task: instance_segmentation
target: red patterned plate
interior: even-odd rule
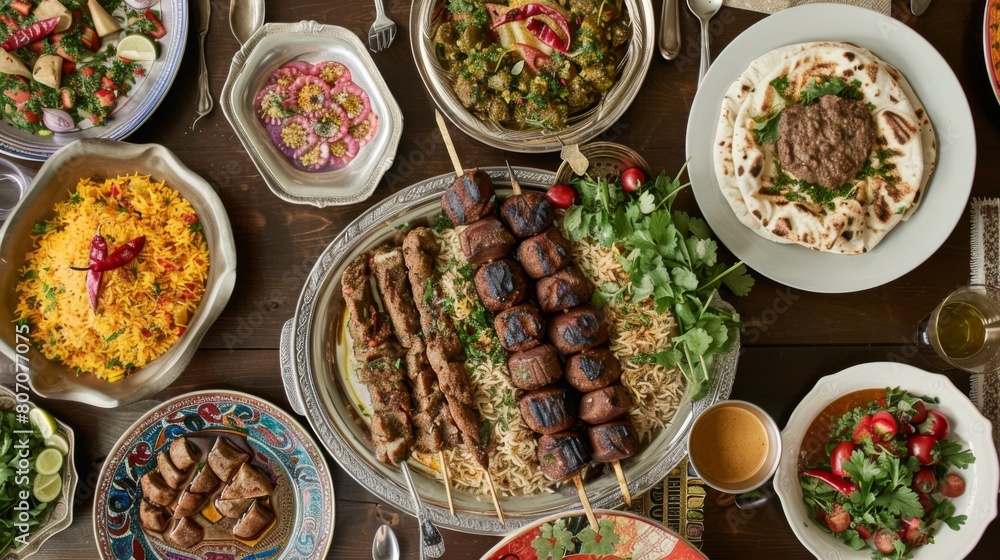
[[[708,558],[678,535],[660,524],[633,514],[611,510],[595,510],[599,528],[595,531],[581,509],[544,518],[509,535],[482,557],[482,560],[545,560],[549,558],[561,558],[565,560],[628,560],[635,559],[658,560],[704,560]]]
[[[988,0],[985,11],[984,20],[984,56],[992,88],[995,95],[1000,103],[1000,0]]]

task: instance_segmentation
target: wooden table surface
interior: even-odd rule
[[[321,209],[282,202],[271,194],[218,107],[192,130],[198,69],[196,37],[190,36],[177,80],[153,118],[128,139],[135,143],[162,143],[216,187],[229,213],[236,239],[239,264],[235,290],[229,305],[205,338],[192,364],[172,386],[150,399],[111,411],[57,400],[41,403],[75,428],[77,437],[76,465],[80,473],[72,526],[46,543],[36,558],[96,558],[92,523],[93,490],[103,458],[128,426],[156,403],[193,390],[223,387],[248,391],[289,409],[279,375],[278,339],[283,323],[292,316],[302,285],[318,254],[362,210],[416,181],[452,170],[434,124],[432,103],[421,84],[409,48],[408,1],[389,0],[386,8],[401,28],[393,46],[373,57],[402,109],[406,125],[395,163],[367,203]],[[970,224],[964,217],[942,248],[916,270],[886,285],[856,294],[826,295],[794,290],[755,274],[758,283],[747,298],[728,297],[746,320],[742,353],[732,397],[761,404],[783,427],[797,403],[821,377],[862,362],[896,360],[925,365],[915,349],[916,324],[946,293],[969,280]],[[973,197],[1000,197],[1000,111],[983,67],[982,20],[986,0],[937,0],[923,17],[915,18],[896,0],[893,15],[918,31],[944,55],[963,85],[974,115],[979,154]],[[605,137],[638,149],[655,169],[676,170],[684,163],[686,118],[695,94],[698,71],[698,28],[695,18],[682,7],[683,48],[679,60],[669,63],[656,56],[636,101]],[[704,551],[710,558],[806,558],[810,556],[794,537],[775,498],[751,514],[718,508],[712,491],[707,502]],[[330,558],[367,559],[375,529],[383,520],[395,524],[406,558],[417,558],[415,520],[364,490],[327,455],[334,474],[337,519]],[[371,3],[340,0],[271,0],[267,7],[267,20],[289,22],[307,19],[344,26],[364,38],[375,14]],[[217,99],[238,46],[228,27],[228,0],[212,0],[213,12],[207,46],[212,90]],[[511,164],[556,169],[557,156],[506,153],[458,136],[462,160],[471,165]],[[724,7],[713,25],[712,49],[715,54],[763,15]],[[449,559],[477,559],[498,539],[444,531]],[[970,558],[994,558],[1000,545],[1000,521],[994,521]],[[12,383],[12,363],[2,359],[0,382]],[[955,371],[946,372],[961,389],[968,391],[968,377]],[[678,203],[683,209],[696,209],[690,192]],[[658,15],[660,0],[652,0]]]

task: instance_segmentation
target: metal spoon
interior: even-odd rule
[[[241,44],[245,43],[264,23],[265,11],[265,0],[231,0],[230,9],[230,24],[232,32]]]
[[[701,47],[699,77],[699,84],[704,78],[709,68],[711,57],[709,45],[710,40],[709,31],[709,20],[718,12],[722,5],[723,0],[686,0],[690,11],[701,21]]]
[[[394,532],[390,526],[383,524],[377,530],[373,541],[372,550],[372,554],[373,560],[399,560],[400,556],[400,550],[398,541]]]
[[[437,558],[441,557],[445,551],[445,547],[443,537],[438,529],[428,517],[423,503],[420,499],[415,486],[412,480],[411,474],[407,464],[404,460],[401,465],[409,490],[414,501],[414,509],[420,528],[421,535],[420,554],[420,559],[423,560],[424,557]]]

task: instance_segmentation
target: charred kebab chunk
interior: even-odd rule
[[[466,447],[484,469],[488,468],[489,461],[480,434],[480,425],[478,413],[472,405],[472,391],[464,365],[464,352],[453,323],[440,306],[435,304],[433,273],[434,261],[440,250],[438,243],[432,232],[426,228],[417,228],[408,233],[403,243],[403,254],[420,319],[428,361],[436,375],[450,414]]]
[[[548,228],[554,221],[554,209],[543,193],[535,192],[524,192],[518,195],[508,196],[500,206],[500,215],[506,225],[515,236],[521,238],[533,236]]]
[[[522,417],[530,429],[541,434],[551,434],[569,429],[575,422],[576,407],[573,396],[568,394],[569,389],[553,386],[532,391],[523,396],[519,402],[519,407]]]
[[[638,452],[639,440],[638,435],[631,421],[627,418],[589,427],[588,433],[594,460],[599,462],[606,463],[628,458]]]
[[[622,384],[616,384],[586,394],[581,399],[579,409],[579,416],[581,420],[591,425],[602,424],[625,416],[631,411],[632,401],[627,389]]]
[[[529,276],[535,279],[539,279],[553,274],[571,263],[572,253],[572,244],[554,227],[523,241],[517,249],[517,258]]]
[[[509,355],[507,363],[511,382],[517,388],[530,391],[553,383],[559,380],[563,374],[556,349],[549,344],[542,344],[531,349]]]
[[[608,341],[609,335],[601,314],[591,306],[587,305],[577,307],[566,312],[551,318],[548,328],[548,337],[560,352],[566,355],[572,354],[592,348]]]
[[[348,327],[353,340],[353,349],[360,362],[359,379],[368,386],[372,396],[373,415],[371,425],[371,433],[378,460],[396,465],[407,458],[413,439],[413,433],[409,418],[411,401],[405,385],[402,371],[395,365],[400,356],[392,357],[392,344],[387,343],[390,327],[375,307],[369,280],[369,254],[363,253],[349,264],[342,277],[342,289],[349,314]]]
[[[586,444],[576,432],[566,431],[548,435],[542,435],[539,439],[537,445],[537,457],[543,473],[549,480],[556,481],[564,480],[577,474],[589,464],[591,458]]]
[[[622,368],[620,363],[610,350],[606,348],[597,348],[586,350],[570,357],[567,361],[565,371],[565,377],[568,383],[581,392],[588,393],[606,387],[619,379],[622,373]]]
[[[495,189],[488,174],[478,168],[464,171],[445,192],[441,201],[442,208],[454,225],[470,224],[492,214],[496,205]]]
[[[414,448],[425,453],[435,453],[445,446],[457,443],[457,434],[451,423],[444,396],[439,386],[438,380],[426,357],[424,342],[418,334],[421,328],[420,317],[406,270],[402,248],[383,246],[375,251],[371,264],[380,296],[400,344],[407,349],[404,363],[407,379],[409,383],[414,411],[411,421],[415,430]]]
[[[531,305],[525,304],[509,309],[498,314],[494,320],[494,327],[501,345],[509,352],[521,352],[538,346],[541,342],[545,335],[545,322],[538,310]]]
[[[570,267],[561,270],[549,276],[538,280],[536,286],[536,296],[540,309],[546,313],[555,313],[588,303],[593,295],[593,286],[577,267]]]
[[[461,248],[468,261],[473,264],[478,265],[501,259],[509,254],[516,244],[516,240],[496,217],[491,216],[482,219],[471,224],[461,231],[460,236]]]
[[[501,259],[486,264],[479,268],[474,278],[474,285],[481,301],[488,310],[496,312],[511,308],[526,299],[528,295],[527,278],[521,266],[513,260],[507,259]]]

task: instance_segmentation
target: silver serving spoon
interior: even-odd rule
[[[400,550],[397,538],[394,532],[390,526],[383,524],[377,530],[373,541],[372,550],[372,554],[373,560],[399,560],[400,556]]]
[[[690,10],[701,22],[701,47],[699,77],[699,84],[704,78],[710,65],[711,57],[709,45],[710,41],[709,28],[709,21],[719,10],[722,6],[723,0],[687,0],[687,4]]]
[[[263,25],[265,14],[265,0],[231,0],[230,9],[230,24],[232,32],[239,42],[243,44]]]
[[[443,537],[438,529],[428,517],[424,504],[420,499],[413,482],[409,468],[406,462],[402,460],[401,467],[410,492],[414,502],[414,509],[420,528],[421,537],[420,552],[420,560],[425,557],[438,558],[442,556],[445,551],[445,547]]]

